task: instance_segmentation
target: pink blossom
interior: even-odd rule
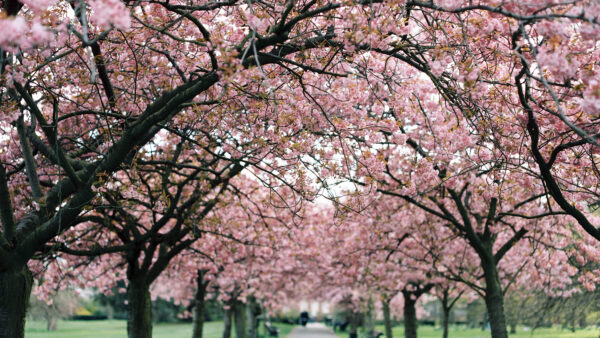
[[[437,60],[430,63],[430,68],[432,73],[437,77],[441,76],[443,73],[446,67],[446,66],[442,64],[439,60]]]
[[[583,99],[580,106],[583,111],[589,113],[596,114],[600,114],[600,85],[597,80],[593,79],[587,84],[583,94]]]
[[[131,25],[131,20],[129,12],[123,3],[118,0],[94,0],[90,2],[90,7],[92,8],[93,12],[91,20],[102,29],[109,29],[112,27],[124,30],[129,29]]]
[[[48,9],[50,7],[54,5],[57,1],[55,0],[19,0],[34,12],[38,13]]]
[[[0,19],[0,30],[3,34],[0,34],[0,47],[4,48],[15,45],[19,45],[24,39],[27,32],[27,24],[23,17],[18,16],[14,18],[4,19]]]
[[[566,80],[574,77],[580,65],[578,61],[567,54],[568,52],[562,49],[552,50],[545,46],[539,48],[539,53],[537,57],[540,67],[545,68],[558,78],[562,80]]]
[[[47,30],[45,26],[43,26],[38,20],[34,21],[31,27],[31,33],[29,37],[29,41],[33,46],[42,44],[43,43],[51,39],[52,37],[52,33]]]

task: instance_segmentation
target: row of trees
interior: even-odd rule
[[[594,212],[598,198],[598,90],[597,69],[600,6],[595,1],[319,1],[126,1],[110,0],[82,1],[1,0],[0,75],[0,142],[0,337],[22,337],[26,308],[35,275],[45,279],[36,289],[43,295],[70,282],[109,291],[120,280],[127,280],[129,337],[151,337],[151,293],[195,301],[199,320],[206,289],[217,288],[240,329],[246,317],[239,303],[275,305],[296,290],[328,289],[327,294],[359,289],[363,295],[403,295],[408,337],[416,336],[416,299],[436,287],[448,309],[462,292],[474,292],[485,300],[493,337],[507,337],[504,292],[516,284],[569,296],[577,287],[596,288],[599,232]],[[320,196],[329,198],[337,211],[306,203]],[[202,336],[200,319],[194,334]]]

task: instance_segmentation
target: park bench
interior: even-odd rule
[[[375,330],[370,338],[378,338],[384,335],[383,332],[381,332],[377,330]]]
[[[279,331],[279,329],[273,326],[272,326],[270,322],[265,322],[265,324],[264,325],[270,337],[278,337]]]

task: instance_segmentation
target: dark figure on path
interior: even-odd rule
[[[300,322],[303,327],[305,327],[309,319],[309,315],[307,311],[302,311],[300,315]]]

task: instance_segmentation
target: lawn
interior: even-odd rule
[[[534,337],[545,338],[598,338],[600,334],[600,330],[594,329],[584,329],[578,330],[574,333],[569,330],[562,330],[559,328],[540,328],[533,331],[529,330],[524,332],[522,328],[518,328],[517,333],[509,335],[509,337],[522,338]],[[454,338],[490,338],[491,336],[490,331],[483,331],[480,329],[470,329],[454,327],[450,327],[449,337]],[[442,336],[442,332],[441,328],[435,328],[431,326],[420,326],[418,330],[418,338],[438,338]],[[404,337],[404,330],[402,326],[398,326],[393,328],[393,334],[395,338],[400,338]],[[343,333],[337,332],[337,336],[340,338],[348,338],[348,332]],[[376,329],[384,333],[384,326],[377,326]]]
[[[28,320],[26,328],[25,338],[80,338],[85,337],[126,338],[126,321],[119,320],[103,321],[60,321],[56,332],[48,332],[45,328],[45,322]],[[509,337],[522,338],[532,337],[547,338],[599,338],[600,330],[577,330],[574,334],[569,330],[562,330],[558,328],[543,328],[533,331],[523,331],[521,327],[516,334]],[[153,338],[168,338],[191,337],[192,323],[178,323],[176,324],[154,324]],[[490,338],[490,332],[477,329],[469,329],[450,327],[450,338]],[[223,322],[218,321],[204,323],[204,338],[221,338]],[[421,338],[438,338],[442,336],[442,331],[429,326],[420,326],[417,334]],[[284,338],[288,335],[294,326],[287,324],[276,323],[273,325],[280,329],[279,337]],[[402,338],[404,334],[402,326],[396,326],[393,332],[395,338]],[[337,332],[337,336],[341,338],[348,338],[348,333]],[[383,326],[377,326],[377,330],[384,332]],[[262,325],[260,335],[265,336]]]
[[[58,330],[53,332],[46,331],[45,322],[39,321],[27,320],[25,338],[72,338],[76,337],[80,338],[85,337],[122,338],[126,338],[126,321],[121,320],[85,321],[60,321],[58,324]],[[192,332],[192,323],[177,323],[175,324],[155,324],[153,330],[153,338],[167,338],[190,337]],[[221,338],[223,322],[217,321],[205,323],[203,338]],[[277,323],[273,325],[280,329],[280,337],[284,338],[289,334],[293,327],[292,325]],[[265,328],[261,327],[260,333],[263,334]]]

